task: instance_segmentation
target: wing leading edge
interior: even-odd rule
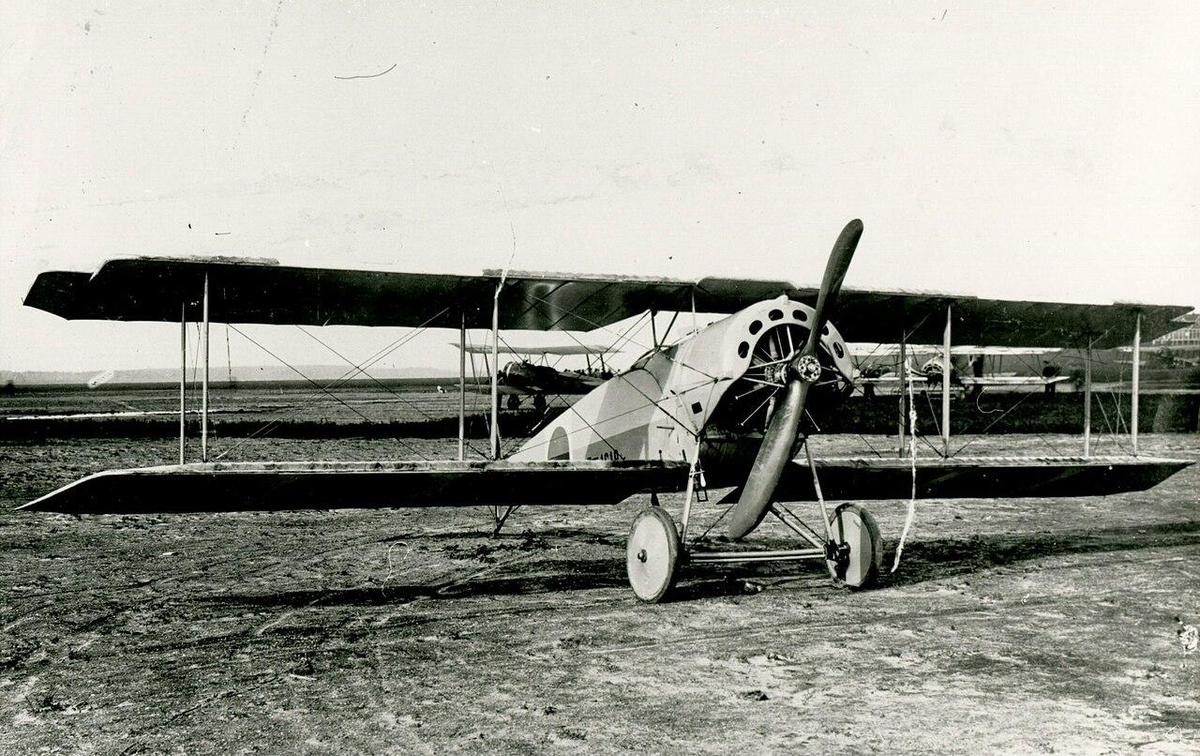
[[[129,258],[106,261],[95,273],[56,271],[39,274],[24,304],[70,319],[179,322],[183,306],[190,321],[200,319],[200,295],[207,275],[210,288],[210,317],[213,322],[282,324],[458,327],[464,316],[468,328],[491,328],[491,302],[503,274],[492,270],[476,276],[282,266],[272,261],[223,258]],[[904,331],[911,343],[940,343],[947,307],[951,306],[955,342],[1020,347],[1060,347],[1090,343],[1099,349],[1131,343],[1135,313],[1140,313],[1144,341],[1181,327],[1174,321],[1191,307],[1143,304],[1085,304],[986,299],[965,295],[845,288],[841,294],[837,326],[850,341],[896,343]],[[709,277],[693,280],[645,277],[508,272],[500,299],[501,329],[590,331],[650,310],[732,313],[754,303],[782,295],[812,303],[818,288],[779,281]]]
[[[990,457],[918,458],[916,462],[916,495],[918,499],[1105,496],[1149,489],[1193,463],[1189,460],[1120,456],[1093,456],[1089,457]],[[906,500],[911,496],[913,481],[911,459],[863,458],[829,458],[817,462],[823,496],[835,500],[896,499]],[[785,471],[776,492],[777,499],[784,501],[816,500],[811,473],[806,463],[795,460]]]
[[[87,476],[20,507],[24,510],[87,514],[107,514],[266,511],[313,509],[370,508],[499,505],[613,505],[639,492],[677,492],[685,488],[689,469],[685,462],[619,461],[475,462],[441,461],[417,462],[265,462],[186,464],[106,471]]]

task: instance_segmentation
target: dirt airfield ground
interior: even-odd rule
[[[73,518],[15,513],[12,507],[91,471],[170,461],[173,442],[110,439],[0,445],[0,749],[3,753],[580,751],[1197,753],[1200,749],[1200,653],[1184,654],[1175,617],[1200,625],[1200,466],[1190,468],[1150,492],[1095,499],[923,502],[900,570],[876,590],[853,593],[834,588],[816,566],[687,570],[672,604],[639,606],[625,584],[624,537],[639,500],[617,508],[524,510],[494,539],[482,510],[420,510]],[[246,443],[238,454],[277,458],[387,458],[398,453],[388,441],[278,441]],[[1200,459],[1200,436],[1151,435],[1142,440],[1146,453]],[[903,502],[868,503],[883,528],[888,565],[904,516]],[[1044,439],[989,437],[977,446],[997,452],[1045,453]],[[413,441],[429,455],[449,456],[452,442]],[[768,527],[756,538],[766,546],[785,547],[785,533]],[[818,453],[858,442],[838,437],[815,441]],[[1078,440],[1058,436],[1049,442],[1066,451]]]

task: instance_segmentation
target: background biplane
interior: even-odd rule
[[[872,517],[856,503],[827,510],[826,499],[1101,495],[1150,488],[1189,462],[1137,456],[1137,362],[1141,340],[1168,332],[1188,307],[1134,304],[1097,305],[982,299],[970,296],[841,288],[863,226],[853,220],[838,237],[819,288],[777,280],[707,278],[691,281],[644,277],[586,276],[494,271],[468,276],[305,268],[234,259],[131,258],[107,261],[96,271],[40,273],[24,303],[65,318],[203,323],[203,409],[207,410],[208,326],[211,322],[318,325],[337,324],[459,329],[462,356],[467,329],[491,329],[491,406],[490,461],[467,461],[463,454],[463,412],[460,408],[459,459],[433,462],[208,462],[207,413],[202,410],[201,463],[101,472],[43,496],[23,508],[77,513],[323,509],[347,507],[493,506],[499,523],[517,506],[541,504],[612,504],[639,493],[686,491],[680,528],[659,506],[638,513],[628,541],[627,567],[633,591],[644,601],[658,601],[672,588],[680,561],[708,562],[812,559],[825,562],[833,578],[855,588],[869,584],[879,571],[882,540]],[[1082,455],[1048,458],[967,458],[949,453],[950,382],[942,382],[942,453],[935,457],[813,459],[807,444],[806,407],[833,404],[854,389],[854,369],[847,341],[901,344],[942,342],[944,367],[951,365],[952,334],[969,343],[1016,347],[1133,347],[1132,456],[1092,456],[1087,404]],[[672,343],[659,336],[629,369],[601,383],[506,457],[500,459],[498,357],[501,330],[593,331],[646,311],[694,319],[697,312],[731,314]],[[725,500],[727,532],[733,540],[747,536],[769,513],[786,523],[809,546],[787,551],[704,551],[687,541],[692,506],[703,486],[734,486]],[[814,529],[781,504],[804,499],[820,502],[820,522]],[[460,397],[465,394],[465,369],[460,368]],[[1085,401],[1090,401],[1090,371],[1085,382]]]
[[[1058,348],[998,346],[956,346],[951,347],[950,384],[967,390],[1037,388],[1072,381],[1070,376],[1061,374],[1061,367],[1055,366],[1053,376],[1034,363],[1032,371],[1028,364],[1023,365],[1026,375],[1015,371],[1004,371],[1004,358],[1040,358],[1049,366],[1049,360],[1062,351]],[[891,364],[900,358],[901,348],[900,344],[849,344],[859,368],[855,383],[865,390],[868,386],[898,390],[902,387],[902,370]],[[907,380],[932,387],[940,386],[943,375],[943,348],[938,346],[910,344],[904,346],[904,359],[920,360],[920,366],[910,372]]]
[[[517,356],[523,359],[507,362],[497,373],[497,392],[506,397],[505,405],[508,409],[517,410],[523,397],[532,396],[535,410],[544,411],[547,405],[547,396],[560,396],[586,394],[612,376],[604,361],[605,356],[612,351],[612,345],[588,343],[572,335],[573,343],[563,343],[541,346],[528,346],[508,343],[503,337],[496,353]],[[490,376],[491,370],[487,361],[494,348],[488,344],[452,344],[471,356],[471,370],[475,373],[474,354],[484,356],[484,373]],[[549,356],[559,357],[584,356],[587,367],[583,370],[562,368],[548,361]],[[478,383],[473,381],[471,388],[478,388]],[[591,361],[595,356],[595,367]]]

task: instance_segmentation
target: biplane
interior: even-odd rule
[[[591,343],[572,335],[575,341],[539,346],[508,343],[502,336],[497,353],[516,356],[522,359],[509,361],[498,372],[497,381],[499,394],[506,396],[505,406],[512,411],[519,408],[523,397],[531,395],[535,411],[542,412],[547,408],[547,396],[562,396],[586,394],[614,375],[605,366],[604,358],[612,349],[612,345]],[[472,358],[472,373],[475,373],[474,355],[483,355],[485,362],[485,372],[490,374],[490,368],[486,363],[492,348],[488,343],[463,345],[452,343]],[[550,356],[560,357],[584,356],[587,362],[586,370],[563,369],[548,362]],[[596,367],[592,367],[592,357],[596,357]],[[472,388],[478,387],[479,383],[473,383]]]
[[[1071,382],[1071,376],[1058,374],[1048,375],[1045,369],[1038,375],[1020,374],[1016,371],[1003,371],[1003,358],[1050,358],[1062,351],[1058,348],[1038,347],[953,346],[951,350],[950,385],[971,391],[987,388],[1010,390],[1025,388],[1043,388],[1049,385]],[[898,390],[902,389],[904,380],[934,389],[940,387],[944,373],[942,348],[930,345],[905,345],[905,359],[913,358],[923,360],[918,368],[910,370],[906,379],[901,375],[903,369],[890,371],[880,365],[883,361],[900,356],[900,344],[849,344],[851,354],[875,364],[860,367],[855,383],[864,389],[868,386]],[[967,372],[961,369],[956,357],[965,360],[971,369]],[[1026,373],[1031,372],[1030,366],[1025,364]],[[992,369],[988,370],[988,360]]]
[[[1091,496],[1149,489],[1190,462],[1137,454],[1137,362],[1141,340],[1171,331],[1188,307],[1124,303],[1097,305],[988,299],[937,293],[856,289],[841,286],[864,228],[856,219],[844,228],[832,249],[820,286],[799,286],[788,281],[705,277],[696,280],[487,271],[471,276],[292,267],[262,260],[142,258],[108,260],[94,272],[48,272],[38,275],[24,303],[67,319],[181,322],[181,336],[189,321],[239,323],[322,325],[326,324],[458,328],[462,346],[468,329],[490,329],[492,352],[489,460],[465,460],[462,400],[459,415],[459,459],[442,461],[314,462],[227,462],[208,460],[207,416],[202,412],[200,461],[92,474],[24,505],[25,510],[83,513],[206,512],[374,507],[489,506],[499,525],[517,506],[614,504],[648,495],[650,504],[634,516],[625,552],[629,582],[639,600],[656,603],[669,594],[682,564],[806,560],[822,562],[835,582],[854,588],[869,586],[881,570],[882,539],[874,518],[857,501],[872,499]],[[949,381],[942,387],[942,453],[934,456],[815,458],[808,443],[811,408],[833,408],[855,388],[848,342],[943,344],[943,366],[951,363],[952,333],[967,343],[1003,346],[1109,348],[1131,342],[1134,358],[1130,456],[1097,456],[1090,452],[1090,403],[1086,404],[1082,454],[1057,457],[966,457],[950,454]],[[502,330],[593,331],[646,312],[672,314],[670,324],[627,369],[605,380],[501,459],[499,422],[499,335]],[[705,488],[733,487],[718,503],[729,539],[744,540],[768,515],[779,519],[801,539],[800,548],[778,551],[713,547],[688,538],[693,509]],[[727,313],[726,317],[671,340],[676,319],[696,318],[698,313]],[[663,492],[684,492],[679,524],[657,501]],[[783,504],[816,501],[818,522],[814,527]],[[203,406],[207,407],[207,339],[203,336]],[[1090,402],[1090,372],[1085,371],[1085,402]],[[465,391],[465,371],[460,369],[460,399]]]

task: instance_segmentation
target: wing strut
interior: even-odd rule
[[[1084,382],[1083,443],[1083,454],[1085,458],[1090,458],[1091,436],[1091,414],[1092,392],[1092,342],[1090,338],[1085,351],[1084,364]]]
[[[1131,441],[1133,454],[1136,458],[1138,452],[1138,421],[1139,399],[1140,364],[1141,327],[1142,323],[1141,310],[1135,312],[1135,322],[1133,346],[1133,358],[1131,396]]]
[[[947,304],[946,311],[946,319],[943,337],[943,363],[942,386],[942,425],[943,445],[942,456],[945,458],[950,456],[949,446],[950,442],[950,401],[952,366],[951,351],[952,304]]]
[[[185,431],[186,397],[187,353],[187,334],[186,301],[181,306],[180,332],[181,370],[179,388],[179,464],[185,464]]]
[[[907,416],[906,395],[907,367],[908,359],[907,352],[906,335],[902,327],[899,348],[898,374],[900,378],[899,391],[898,443],[898,456],[902,459],[905,455],[906,420]]]
[[[202,348],[203,358],[201,440],[202,462],[208,462],[208,429],[209,389],[210,346],[209,289],[209,281],[207,271],[204,276],[202,307],[203,324],[202,329]]]
[[[461,318],[459,345],[460,359],[459,370],[459,411],[458,434],[458,461],[464,461],[465,456],[465,367],[466,351],[465,347],[466,327],[466,315],[464,309]]]
[[[490,451],[491,460],[499,460],[500,445],[498,407],[499,402],[498,395],[499,306],[500,295],[504,285],[503,276],[496,287],[493,306],[492,331],[491,408]]]

